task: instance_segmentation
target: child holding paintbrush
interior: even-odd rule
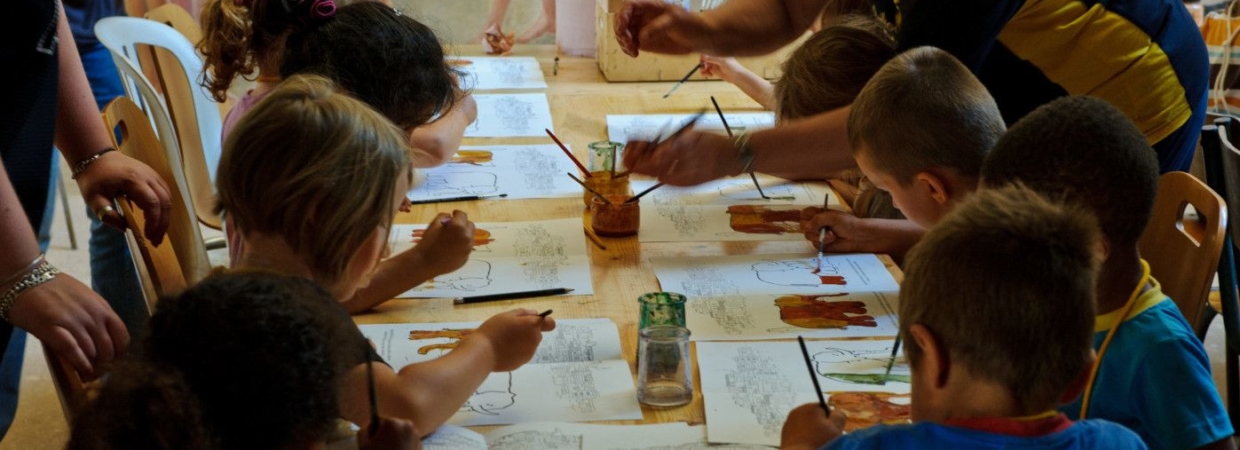
[[[1025,188],[1011,187],[976,194],[929,232],[908,255],[900,307],[900,331],[912,371],[912,425],[879,425],[841,436],[841,417],[825,414],[819,404],[806,404],[791,411],[782,433],[782,449],[938,448],[973,449],[1026,448],[1067,449],[1087,448],[1142,449],[1147,447],[1135,433],[1117,424],[1098,420],[1073,421],[1053,409],[1081,392],[1092,362],[1093,299],[1097,262],[1095,244],[1098,233],[1096,222],[1080,207],[1049,200]]]

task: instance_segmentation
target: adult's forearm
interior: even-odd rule
[[[825,5],[826,0],[747,0],[726,2],[717,9],[703,12],[702,16],[712,30],[710,42],[701,52],[717,56],[753,56],[771,53],[798,38],[808,29]]]
[[[753,167],[755,171],[794,180],[811,179],[824,179],[830,174],[856,166],[846,134],[847,118],[851,107],[844,107],[804,119],[791,122],[766,130],[755,132],[749,141],[755,156]]]
[[[7,174],[2,161],[0,161],[0,248],[4,249],[0,254],[0,281],[26,268],[40,252],[29,222],[23,210]]]
[[[59,69],[55,143],[71,165],[88,157],[112,145],[100,115],[92,92],[66,19],[63,13],[59,16],[58,31],[58,57]]]

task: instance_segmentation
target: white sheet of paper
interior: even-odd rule
[[[818,401],[799,346],[794,342],[698,342],[697,346],[699,370],[701,374],[709,441],[713,443],[737,443],[779,446],[781,428],[790,410],[799,405]],[[855,341],[830,340],[806,342],[823,392],[888,392],[904,394],[910,392],[910,384],[898,381],[887,381],[885,385],[849,382],[822,374],[869,374],[881,377],[890,358],[893,341]],[[892,370],[892,376],[907,376],[910,372],[901,355]]]
[[[462,427],[443,423],[435,432],[423,439],[421,443],[423,450],[484,450],[488,448],[485,437],[480,434]]]
[[[764,192],[771,200],[763,199],[748,176],[713,181],[692,187],[678,187],[664,186],[644,196],[639,237],[640,242],[731,241],[797,241],[804,240],[800,227],[800,210],[810,206],[838,205],[839,201],[825,182],[813,183],[801,183],[769,177],[758,177]],[[652,186],[657,182],[650,180],[636,180],[630,183],[634,191],[639,192]]]
[[[546,136],[544,129],[550,129],[554,132],[553,122],[547,97],[544,93],[525,93],[521,94],[477,94],[473,96],[477,104],[478,117],[465,131],[464,137],[537,137]]]
[[[542,71],[536,59],[532,57],[487,57],[468,56],[452,58],[471,62],[457,67],[466,74],[462,77],[462,85],[467,89],[478,91],[510,89],[543,89],[547,88]]]
[[[432,360],[448,352],[460,338],[477,328],[483,322],[456,322],[452,323],[418,323],[358,325],[363,335],[374,343],[380,356],[393,367],[402,367],[408,364]],[[559,319],[555,330],[545,333],[542,341],[530,364],[616,360],[622,359],[619,335],[616,325],[610,319]]]
[[[494,425],[554,420],[563,421],[624,420],[642,418],[631,373],[620,353],[620,341],[616,325],[608,319],[564,319],[557,322],[557,329],[547,333],[531,361],[513,372],[491,374],[448,423],[461,426]],[[450,351],[460,339],[478,327],[482,322],[364,325],[359,326],[363,334],[375,344],[378,352],[393,368],[434,359]]]
[[[474,146],[462,147],[451,162],[438,167],[415,171],[414,187],[406,194],[413,201],[477,195],[507,194],[507,199],[580,197],[583,189],[564,174],[571,172],[577,172],[577,168],[556,145],[501,145],[497,146]]]
[[[695,114],[645,114],[641,115],[607,115],[607,124],[609,140],[623,143],[633,139],[651,139],[661,135],[666,135],[678,129],[692,118]],[[746,131],[774,127],[774,112],[759,112],[757,113],[725,113],[728,126],[735,132]],[[717,114],[711,111],[701,117],[695,127],[699,130],[725,132],[725,127]]]
[[[477,241],[467,263],[457,271],[437,277],[402,294],[400,298],[452,298],[559,288],[573,288],[571,295],[593,295],[590,265],[580,219],[561,219],[533,222],[476,223],[475,227],[489,232],[490,236],[484,244]],[[393,255],[411,248],[427,225],[395,225],[391,232],[390,242]]]
[[[641,198],[643,206],[649,204],[661,205],[718,206],[754,204],[780,206],[787,205],[822,206],[825,198],[827,206],[837,206],[841,204],[827,182],[798,182],[766,176],[758,176],[762,190],[770,199],[763,199],[750,178],[745,176],[714,180],[700,185],[689,187],[664,186]],[[632,180],[631,187],[636,193],[658,184],[653,180]]]
[[[814,273],[817,263],[815,254],[759,254],[759,255],[651,258],[651,262],[662,290],[682,293],[690,297],[773,294],[827,294],[869,292],[898,292],[898,285],[882,262],[874,254],[836,254],[823,256],[821,273]]]
[[[704,297],[689,297],[686,306],[686,324],[692,332],[691,339],[695,341],[784,339],[797,337],[820,338],[895,336],[898,332],[897,322],[898,294],[891,292],[857,292],[837,295],[759,295]]]

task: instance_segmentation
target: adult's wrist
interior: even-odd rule
[[[13,306],[20,296],[26,292],[50,281],[62,272],[46,261],[42,261],[37,267],[24,273],[16,283],[8,287],[0,295],[0,319],[5,322],[12,323],[10,313]]]
[[[71,167],[71,178],[76,180],[81,174],[87,171],[90,167],[96,163],[106,155],[117,150],[115,148],[109,147],[97,152],[72,164]]]

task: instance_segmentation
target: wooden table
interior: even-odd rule
[[[639,294],[661,290],[649,261],[654,257],[739,255],[814,251],[807,242],[738,242],[640,243],[636,237],[626,238],[602,238],[608,250],[602,250],[587,242],[592,266],[591,271],[595,294],[591,296],[561,296],[456,306],[448,299],[396,299],[381,305],[373,312],[355,316],[355,322],[363,324],[480,321],[498,313],[516,308],[553,309],[555,318],[609,318],[617,324],[622,342],[622,352],[636,376],[635,361]],[[692,113],[709,105],[713,94],[726,112],[759,112],[762,108],[731,85],[723,82],[689,82],[668,99],[661,98],[674,83],[609,83],[601,77],[594,59],[560,57],[559,75],[552,75],[554,50],[547,46],[518,46],[517,56],[534,56],[539,60],[549,87],[546,92],[549,98],[556,134],[585,162],[588,143],[607,139],[606,116],[612,114]],[[502,200],[446,203],[417,206],[409,213],[396,215],[396,223],[425,224],[440,211],[463,210],[476,222],[530,221],[584,217],[581,197],[557,199]],[[705,422],[700,378],[695,372],[695,387],[698,392],[691,404],[674,408],[652,408],[643,405],[644,421],[615,421],[615,423],[655,423],[682,421],[697,425]],[[549,138],[498,138],[494,139],[466,139],[464,145],[513,144],[553,144]],[[461,46],[455,54],[466,55],[481,54],[476,46]],[[882,260],[901,282],[901,273],[890,259],[883,255]]]

